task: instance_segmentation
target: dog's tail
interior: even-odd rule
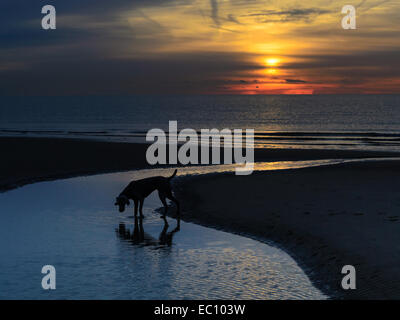
[[[168,178],[169,181],[176,176],[177,172],[177,169],[176,168],[172,175]]]

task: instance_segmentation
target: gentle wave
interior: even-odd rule
[[[400,133],[359,132],[281,132],[259,131],[254,133],[254,143],[256,148],[272,148],[337,149],[348,149],[390,151],[400,151]],[[80,138],[114,142],[121,142],[144,143],[147,132],[141,131],[101,130],[97,131],[59,130],[30,130],[8,129],[0,129],[0,136],[15,137],[13,136],[36,137],[51,137],[74,138]],[[166,133],[166,139],[173,138]],[[200,139],[200,143],[207,142]],[[201,132],[197,131],[199,137]],[[224,139],[221,139],[222,144]]]

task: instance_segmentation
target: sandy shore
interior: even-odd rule
[[[32,182],[84,175],[131,170],[149,167],[145,157],[146,150],[148,146],[144,144],[104,142],[99,141],[56,138],[1,137],[0,142],[0,149],[2,153],[0,159],[0,192],[21,186]],[[386,157],[399,156],[395,153],[322,150],[256,149],[255,154],[256,161],[272,161],[305,160],[341,158]]]
[[[183,218],[188,220],[267,241],[271,240],[291,254],[304,269],[313,282],[324,292],[335,298],[358,299],[400,299],[400,161],[380,162],[370,163],[357,163],[302,169],[256,173],[250,176],[236,176],[232,174],[216,174],[200,176],[191,179],[181,178],[177,193],[183,205]],[[348,264],[355,266],[357,273],[357,290],[345,291],[340,286],[342,277],[341,267]]]
[[[177,194],[183,206],[183,219],[272,242],[288,251],[304,269],[316,286],[333,297],[340,298],[366,298],[371,299],[400,298],[400,186],[400,161],[358,163],[303,169],[257,173],[247,176],[236,176],[232,174],[216,174],[176,179]],[[148,167],[145,157],[146,144],[114,143],[66,139],[0,138],[0,146],[2,151],[0,171],[0,190],[4,191],[29,183],[66,177],[129,170]],[[280,161],[340,158],[393,157],[396,153],[359,152],[353,151],[288,150],[275,149],[271,150],[255,150],[256,161]],[[342,266],[348,264],[355,265],[357,272],[357,291],[343,291],[340,286]]]
[[[50,180],[75,176],[128,170],[148,166],[145,157],[145,153],[147,146],[140,144],[133,145],[122,143],[110,143],[72,139],[42,138],[0,138],[0,149],[2,152],[0,159],[0,192],[37,181]]]

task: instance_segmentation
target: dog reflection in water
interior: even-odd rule
[[[134,245],[153,246],[171,246],[174,234],[180,231],[180,219],[178,216],[176,227],[172,230],[168,232],[169,226],[168,222],[166,217],[162,217],[164,221],[163,228],[159,236],[158,240],[148,234],[144,232],[143,225],[143,220],[140,216],[139,218],[135,216],[135,219],[133,232],[131,232],[129,228],[126,227],[125,223],[120,223],[118,229],[116,229],[118,235],[121,239],[129,241]]]

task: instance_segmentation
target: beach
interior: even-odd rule
[[[398,272],[400,252],[400,229],[399,220],[400,198],[399,175],[400,161],[383,162],[356,163],[301,169],[254,173],[250,176],[236,176],[232,174],[220,174],[200,176],[182,181],[178,187],[178,196],[182,201],[184,219],[267,241],[273,240],[276,245],[290,253],[295,260],[305,269],[307,274],[319,289],[329,293],[332,298],[357,299],[400,299],[400,276]],[[345,291],[340,286],[343,276],[340,271],[344,265],[353,265],[356,269],[357,289]]]
[[[122,171],[155,167],[148,164],[146,160],[146,152],[148,145],[141,143],[108,142],[102,141],[67,138],[6,137],[0,137],[0,148],[2,152],[0,159],[0,192],[34,182],[79,176]],[[286,161],[332,159],[348,159],[374,157],[393,157],[399,154],[395,152],[384,152],[337,150],[293,149],[255,149],[255,161]]]
[[[374,161],[362,163],[350,163],[312,168],[256,172],[248,176],[236,176],[232,174],[211,174],[178,178],[174,183],[175,192],[182,205],[182,219],[267,242],[287,251],[305,271],[316,287],[333,298],[356,299],[400,299],[400,277],[398,273],[399,247],[400,240],[399,223],[400,191],[398,186],[400,161]],[[0,138],[0,145],[3,151],[0,179],[1,190],[6,191],[32,182],[108,172],[116,172],[149,167],[145,158],[146,144],[117,143],[72,139],[46,138]],[[392,157],[398,154],[391,152],[371,152],[323,150],[256,149],[256,161],[279,161],[329,159],[336,158],[344,159]],[[357,290],[344,291],[340,286],[342,277],[341,268],[345,265],[354,265],[357,273]]]

